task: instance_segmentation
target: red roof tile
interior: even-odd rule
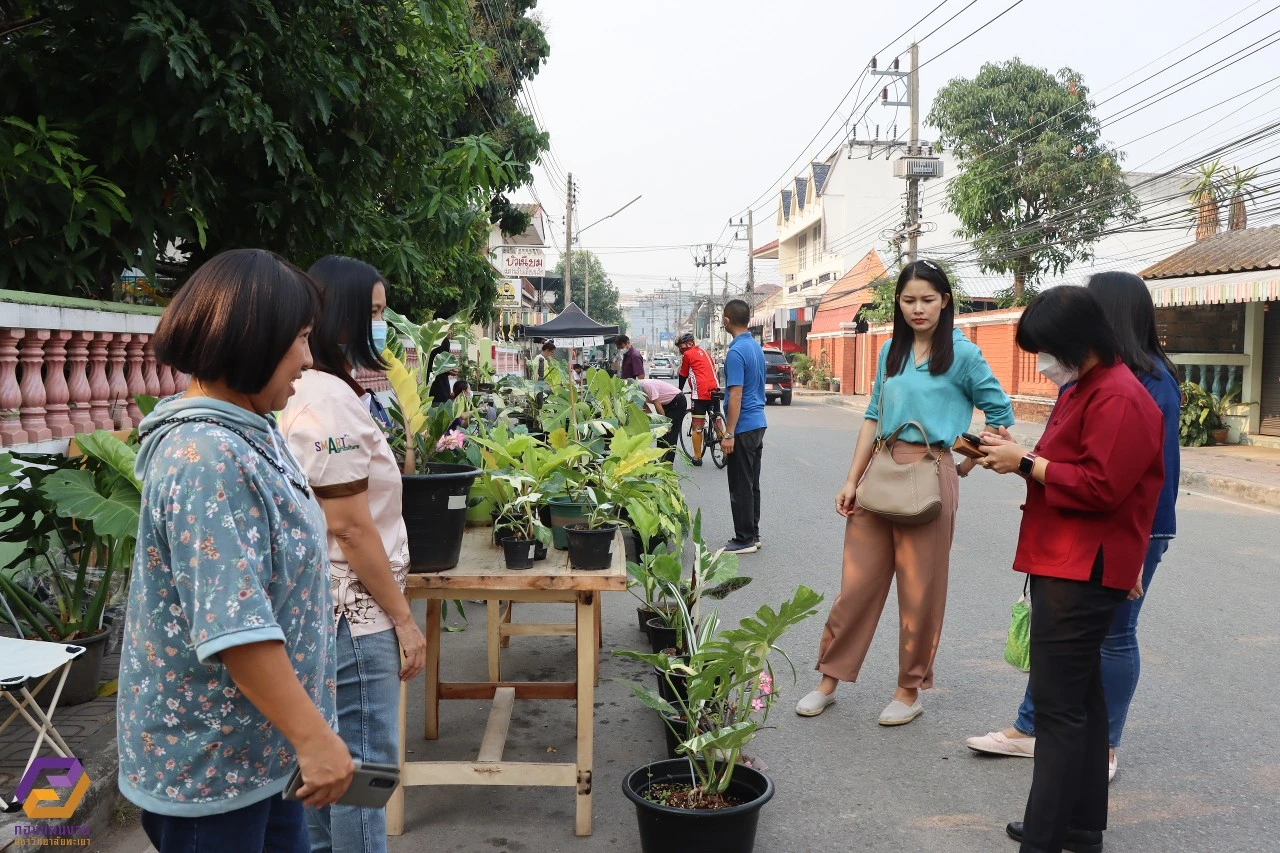
[[[1148,281],[1178,277],[1280,268],[1280,225],[1271,227],[1230,231],[1208,237],[1194,243],[1140,272],[1139,276]]]
[[[820,303],[809,334],[839,331],[841,323],[852,322],[861,307],[872,302],[875,295],[871,283],[888,273],[876,251],[872,250],[831,287]]]

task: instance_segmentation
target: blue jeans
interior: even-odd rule
[[[309,849],[303,806],[299,801],[285,801],[279,794],[252,805],[220,814],[197,817],[175,817],[156,814],[144,810],[141,815],[141,824],[151,843],[159,853],[225,853],[230,850],[246,853],[305,853]]]
[[[354,757],[370,763],[398,764],[399,673],[401,658],[394,629],[357,637],[352,637],[347,620],[339,620],[336,644],[338,731]],[[312,853],[385,853],[387,842],[385,810],[336,805],[319,809],[307,809],[307,821],[310,831]]]
[[[1146,599],[1155,570],[1168,550],[1171,539],[1151,539],[1145,559],[1142,576],[1144,595],[1136,599],[1125,601],[1116,611],[1101,650],[1101,673],[1108,712],[1109,746],[1114,750],[1120,743],[1131,702],[1140,676],[1141,660],[1137,637],[1137,623],[1142,606]],[[1015,729],[1027,735],[1035,735],[1034,707],[1029,686],[1019,709]],[[1031,613],[1034,619],[1034,601]]]

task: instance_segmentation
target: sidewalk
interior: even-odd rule
[[[1186,489],[1218,496],[1248,504],[1280,509],[1280,449],[1240,445],[1181,449],[1181,486]],[[820,392],[796,390],[797,395],[849,409],[860,414],[865,412],[868,402],[867,396],[848,396]],[[1009,431],[1022,444],[1032,448],[1044,432],[1044,424],[1019,422]]]

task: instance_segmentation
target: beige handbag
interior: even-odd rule
[[[940,483],[940,469],[941,457],[933,447],[927,447],[927,455],[912,463],[900,464],[893,459],[892,449],[906,425],[914,425],[923,436],[925,432],[920,423],[912,421],[902,425],[886,438],[877,438],[870,462],[857,488],[857,502],[864,509],[894,524],[915,525],[928,523],[940,515],[942,507]]]

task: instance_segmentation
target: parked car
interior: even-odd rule
[[[663,355],[659,355],[654,357],[649,367],[648,376],[655,379],[674,379],[677,375],[678,366],[674,360],[669,356]]]
[[[766,363],[766,403],[776,399],[784,406],[792,404],[792,367],[781,350],[767,347],[763,349]]]

